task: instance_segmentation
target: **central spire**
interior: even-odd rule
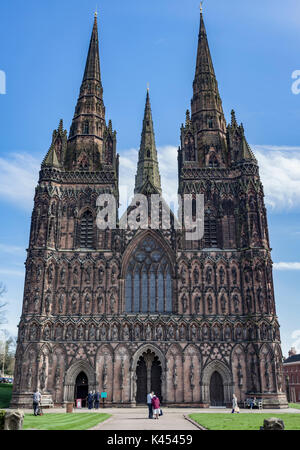
[[[141,193],[145,194],[152,193],[157,193],[161,194],[161,181],[160,177],[154,131],[150,101],[149,86],[147,89],[146,101],[143,124],[139,154],[139,158],[135,183],[135,193]]]

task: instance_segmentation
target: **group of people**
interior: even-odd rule
[[[99,409],[100,401],[100,397],[101,399],[100,393],[97,391],[90,391],[87,397],[87,401],[88,409]]]
[[[147,396],[147,402],[149,413],[149,419],[159,419],[159,416],[163,414],[162,413],[160,406],[160,401],[153,391],[151,391]]]

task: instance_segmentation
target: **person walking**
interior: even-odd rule
[[[88,409],[90,409],[90,411],[93,407],[93,395],[92,391],[90,391],[87,398],[88,405]]]
[[[154,419],[159,419],[160,409],[160,401],[158,397],[154,394],[152,398],[152,402],[153,414],[155,416]]]
[[[147,396],[147,404],[149,413],[148,417],[149,419],[153,419],[153,413],[152,402],[152,398],[154,394],[154,392],[150,392]]]
[[[94,394],[94,405],[95,409],[99,409],[100,399],[100,394],[97,390]]]
[[[234,412],[238,413],[240,412],[239,410],[237,398],[235,394],[233,394],[232,405],[232,409],[231,413],[236,413]]]
[[[38,414],[39,406],[41,399],[41,395],[38,389],[37,390],[33,395],[33,407],[34,415],[37,416]]]

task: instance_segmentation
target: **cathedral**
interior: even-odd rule
[[[283,374],[279,326],[275,308],[271,254],[263,187],[260,179],[258,163],[247,142],[243,126],[232,110],[230,123],[226,123],[203,18],[201,11],[198,44],[191,110],[186,112],[178,150],[178,195],[189,195],[194,200],[198,194],[204,197],[203,237],[196,240],[187,239],[187,230],[170,210],[170,227],[162,227],[162,219],[157,229],[124,227],[118,215],[119,199],[119,156],[116,151],[116,134],[111,121],[106,121],[100,66],[97,15],[96,13],[82,82],[69,134],[61,121],[53,132],[51,145],[42,163],[34,199],[27,259],[22,313],[19,324],[13,392],[11,407],[27,407],[32,405],[32,394],[38,388],[43,397],[56,406],[86,398],[89,391],[106,392],[106,406],[136,406],[145,404],[147,392],[154,389],[165,406],[229,406],[234,393],[241,404],[250,396],[262,398],[265,409],[287,407]],[[135,183],[135,194],[143,194],[148,201],[154,195],[163,196],[150,100],[149,89],[147,93]],[[98,199],[101,194],[110,194],[116,201],[116,227],[103,229],[97,227]]]

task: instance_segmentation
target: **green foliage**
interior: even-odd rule
[[[6,411],[2,410],[0,410],[0,430],[3,430],[4,428],[4,419]]]
[[[9,408],[10,400],[11,402],[12,391],[13,385],[11,384],[0,384],[0,408]]]
[[[300,403],[289,403],[289,407],[292,408],[296,409],[300,409]]]
[[[54,430],[86,430],[91,428],[108,419],[112,415],[103,413],[47,413],[42,416],[35,416],[32,414],[25,414],[24,418],[23,429]]]
[[[274,413],[259,413],[253,412],[251,413],[242,413],[238,414],[224,413],[198,413],[189,415],[190,418],[204,427],[209,430],[259,430],[261,426],[263,426],[264,419],[267,419],[271,417],[276,417],[282,419],[285,426],[285,430],[300,430],[300,413],[284,413],[280,414]]]

